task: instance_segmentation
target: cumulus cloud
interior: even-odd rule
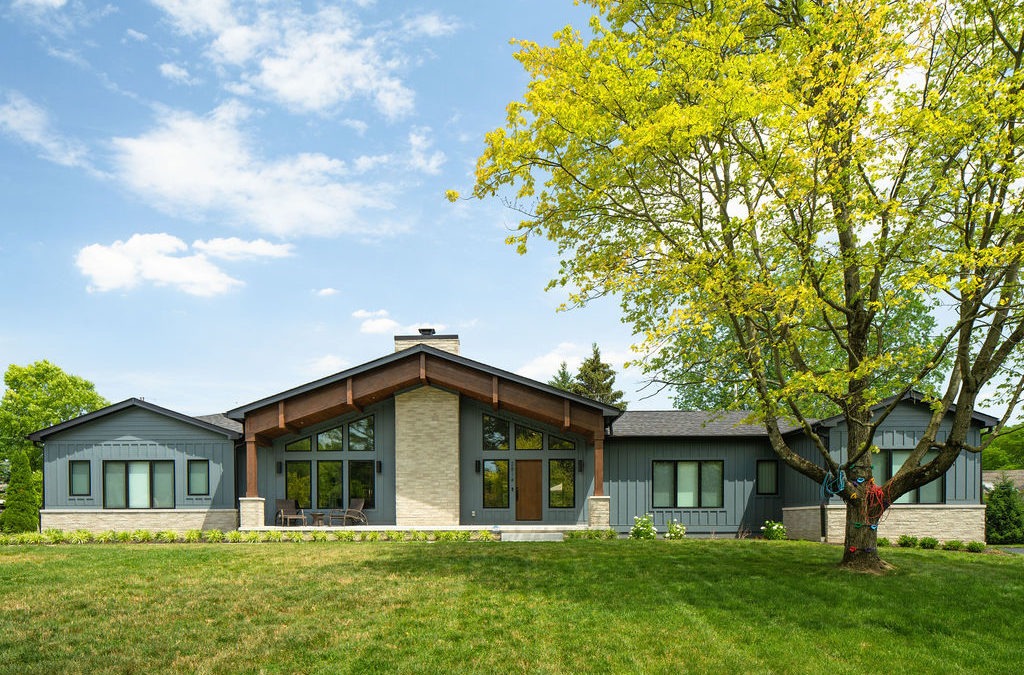
[[[391,233],[384,225],[366,223],[360,214],[364,209],[390,209],[385,187],[342,181],[347,172],[344,162],[319,153],[305,153],[272,160],[257,156],[241,126],[251,111],[236,101],[229,101],[203,117],[182,111],[166,111],[161,114],[156,127],[136,137],[112,139],[115,173],[125,185],[157,206],[176,215],[221,216],[238,225],[244,225],[285,238],[303,235],[326,236],[347,233],[382,235]]]
[[[324,6],[310,13],[280,3],[232,5],[225,0],[155,0],[157,4],[182,33],[204,41],[208,58],[263,94],[294,110],[305,112],[328,112],[353,99],[369,100],[388,119],[397,119],[410,113],[414,106],[414,93],[401,81],[400,72],[407,59],[397,48],[395,36],[436,38],[452,34],[458,27],[455,22],[430,14],[409,18],[397,26],[365,26],[347,10],[334,6]]]
[[[228,238],[216,238],[205,241],[198,240],[193,243],[193,248],[211,257],[227,260],[239,260],[261,258],[280,258],[292,255],[293,245],[289,244],[274,244],[262,239],[248,241],[233,237]]]
[[[159,66],[160,74],[167,79],[177,83],[189,85],[195,84],[197,81],[192,78],[188,70],[182,66],[172,63],[164,63]]]
[[[228,275],[207,259],[203,253],[188,255],[188,244],[176,237],[165,233],[154,234],[135,234],[126,241],[116,241],[110,245],[94,244],[81,249],[76,258],[76,264],[81,272],[89,278],[88,291],[95,292],[131,289],[146,281],[159,286],[168,286],[195,296],[212,296],[226,293],[244,284]]]
[[[540,381],[546,381],[553,377],[563,361],[567,363],[568,368],[572,371],[576,370],[582,361],[588,354],[589,346],[579,345],[569,342],[561,342],[553,349],[530,360],[515,371],[519,375]]]
[[[6,103],[0,106],[0,131],[36,148],[43,158],[63,166],[89,168],[85,147],[78,142],[64,138],[53,129],[47,111],[19,93],[12,91],[7,94]]]
[[[67,0],[16,0],[11,4],[12,8],[17,10],[38,11],[46,11],[60,9],[65,5]]]
[[[144,42],[148,40],[148,35],[142,32],[129,28],[125,30],[125,35],[127,38],[137,42]]]
[[[371,334],[380,334],[393,333],[400,327],[399,323],[389,316],[389,312],[383,309],[373,311],[361,309],[353,312],[352,316],[357,319],[361,319],[360,328],[360,332]]]
[[[410,152],[409,163],[413,169],[432,175],[440,173],[441,168],[446,160],[446,154],[440,151],[429,153],[433,143],[429,135],[431,131],[429,127],[417,127],[412,130],[409,135]]]
[[[314,290],[314,294],[320,297],[330,297],[339,294],[340,290],[329,287],[323,288]]]

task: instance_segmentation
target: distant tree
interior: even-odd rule
[[[1006,428],[1000,432],[982,452],[982,462],[984,470],[1011,470],[1024,469],[1024,424]]]
[[[582,362],[575,379],[577,389],[575,393],[624,409],[628,403],[623,400],[623,392],[614,388],[615,382],[615,373],[611,366],[602,361],[597,343],[592,344],[592,355]]]
[[[33,479],[28,459],[25,453],[21,451],[16,451],[11,458],[11,476],[6,495],[5,507],[0,525],[3,531],[11,533],[25,532],[38,530],[39,523],[37,494],[33,486]]]
[[[1024,503],[1019,492],[1010,479],[1004,476],[995,486],[992,492],[988,495],[986,509],[986,541],[991,544],[1001,544],[1024,543]]]
[[[573,393],[577,393],[577,383],[575,378],[568,369],[566,361],[562,361],[558,370],[555,375],[547,384],[554,387]]]
[[[77,376],[67,373],[45,359],[26,366],[10,365],[4,376],[6,390],[0,403],[0,458],[11,457],[19,450],[25,453],[33,470],[40,470],[42,466],[42,454],[26,437],[30,433],[66,421],[108,405],[108,401],[96,392],[93,383]]]

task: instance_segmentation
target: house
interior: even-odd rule
[[[610,527],[627,532],[635,516],[652,512],[659,527],[678,519],[693,534],[733,536],[757,532],[765,520],[785,520],[792,536],[841,541],[845,515],[840,502],[822,504],[818,486],[781,463],[773,454],[763,427],[744,423],[744,413],[621,410],[461,356],[457,335],[437,335],[429,328],[414,336],[396,336],[394,353],[219,414],[193,418],[134,398],[30,435],[44,450],[43,529],[246,529],[274,526],[277,499],[293,499],[311,513],[344,509],[352,499],[362,500],[369,527],[408,528],[562,526]],[[890,512],[880,531],[885,535],[906,529],[940,538],[983,539],[984,511],[980,496],[980,457],[964,452],[943,478],[904,497]],[[880,476],[897,470],[928,420],[928,407],[908,396],[878,430]],[[843,419],[833,418],[816,423],[841,462],[845,452]],[[797,449],[813,459],[816,453],[800,428],[783,429]],[[972,435],[995,420],[977,414]]]

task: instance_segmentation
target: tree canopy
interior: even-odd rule
[[[553,47],[520,41],[517,56],[530,78],[523,100],[509,103],[505,125],[489,133],[477,167],[474,197],[502,196],[525,215],[509,242],[524,253],[535,237],[554,241],[562,263],[551,285],[569,287],[577,304],[599,296],[614,295],[639,339],[643,367],[664,383],[704,387],[700,402],[755,410],[780,458],[816,482],[845,475],[837,493],[849,506],[846,562],[878,564],[872,529],[851,526],[868,521],[864,486],[873,486],[870,458],[875,430],[897,403],[874,411],[885,400],[920,388],[931,394],[933,418],[913,453],[883,489],[890,500],[945,473],[966,446],[972,416],[984,387],[993,385],[1008,420],[1023,390],[1020,343],[1024,336],[1019,265],[1024,257],[1022,131],[1018,120],[1024,107],[1024,9],[1014,0],[729,0],[713,3],[584,0],[596,10],[586,37],[568,27],[558,33]],[[847,419],[849,452],[842,467],[810,424],[823,411],[838,411]],[[793,451],[778,429],[784,419],[796,420],[817,445],[823,467]],[[943,441],[936,434],[947,414],[953,423]]]
[[[615,379],[616,375],[613,368],[609,364],[602,362],[599,348],[597,343],[592,343],[592,354],[580,364],[580,368],[575,375],[570,372],[566,362],[562,361],[555,375],[547,384],[578,395],[585,396],[615,406],[625,409],[627,405],[622,390],[615,390]]]
[[[0,458],[12,458],[17,451],[25,452],[31,461],[32,470],[41,469],[41,455],[26,437],[30,433],[66,421],[108,405],[108,401],[96,392],[93,383],[74,375],[69,374],[49,361],[43,360],[26,366],[10,365],[4,375],[5,391],[0,404]]]

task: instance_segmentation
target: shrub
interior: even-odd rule
[[[230,543],[241,543],[244,539],[244,535],[241,531],[237,530],[232,530],[227,532],[225,536],[226,540]]]
[[[971,541],[966,544],[966,550],[969,552],[976,553],[983,552],[987,545],[983,542],[975,541]]]
[[[931,537],[924,537],[920,539],[919,545],[923,549],[929,549],[927,550],[935,549],[938,545],[938,539]]]
[[[6,533],[0,532],[0,546],[5,546],[11,544],[11,536]]]
[[[304,533],[300,531],[296,531],[292,532],[288,532],[285,536],[285,539],[290,542],[295,543],[301,543],[305,541]]]
[[[34,486],[28,456],[22,451],[15,451],[10,459],[10,477],[5,497],[5,508],[0,515],[0,523],[2,531],[9,533],[36,532],[39,527],[39,515],[38,502]]]
[[[615,539],[618,535],[616,531],[610,528],[604,529],[591,529],[587,529],[566,531],[563,536],[563,540],[602,540]]]
[[[685,537],[686,529],[685,525],[674,519],[668,524],[665,539],[672,540],[680,540]]]
[[[123,543],[131,543],[133,539],[133,533],[130,531],[118,531],[116,534],[116,541]]]
[[[362,533],[361,537],[361,541],[369,542],[373,542],[378,541],[380,537],[380,533],[376,531],[368,531]]]
[[[92,542],[94,539],[93,533],[87,530],[79,529],[80,530],[75,530],[68,534],[67,539],[68,542],[74,544],[83,544]]]
[[[787,537],[787,530],[782,522],[767,520],[761,528],[764,534],[764,538],[770,540],[785,540]]]
[[[189,543],[199,543],[202,539],[202,534],[201,530],[195,529],[187,530],[184,536],[184,542]]]
[[[351,542],[355,541],[355,533],[351,531],[339,531],[335,533],[335,537],[337,541],[342,542]]]
[[[657,530],[653,521],[653,515],[648,513],[641,516],[635,516],[633,525],[630,530],[629,538],[639,540],[652,540],[657,538]]]
[[[46,540],[43,534],[35,531],[17,533],[12,535],[12,543],[23,545],[36,545],[45,544]]]
[[[414,541],[424,542],[429,541],[430,537],[429,533],[421,530],[417,530],[410,533]]]
[[[963,542],[959,540],[947,540],[943,545],[944,550],[958,551],[963,550],[964,546]]]
[[[311,541],[318,542],[326,542],[328,539],[328,533],[325,531],[319,530],[315,530],[311,532]]]
[[[163,543],[175,543],[178,539],[178,535],[176,531],[169,530],[165,530],[157,533],[155,537],[156,541]]]
[[[1020,493],[1009,478],[1004,475],[987,497],[986,512],[986,538],[988,542],[995,544],[1001,544],[1024,543],[1024,502]]]
[[[876,543],[877,547],[881,548],[884,547],[888,547],[892,545],[889,539],[885,537],[878,537]]]
[[[496,540],[494,535],[491,531],[487,530],[481,530],[475,533],[475,537],[476,541],[485,542],[491,542]]]
[[[266,542],[281,542],[283,539],[283,535],[281,531],[275,530],[271,530],[262,533],[261,541]]]
[[[260,543],[263,539],[260,532],[255,530],[251,530],[244,533],[242,537],[242,541],[249,543]]]
[[[47,543],[54,544],[59,544],[67,542],[67,534],[62,530],[51,528],[49,528],[43,531],[43,535]]]
[[[132,540],[138,543],[149,543],[154,540],[154,536],[151,531],[144,529],[139,529],[131,533]]]
[[[916,536],[906,535],[900,535],[897,541],[897,545],[900,547],[909,548],[913,548],[917,547],[918,543],[918,539]]]
[[[225,537],[224,533],[218,529],[212,529],[205,532],[205,540],[210,543],[218,543],[224,541]]]

